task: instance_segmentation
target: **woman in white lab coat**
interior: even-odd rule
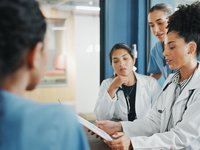
[[[124,131],[125,135],[117,139],[107,143],[112,149],[125,150],[130,148],[137,149],[181,149],[196,150],[200,148],[200,65],[197,60],[197,56],[200,52],[200,2],[197,2],[190,5],[181,5],[177,11],[169,18],[168,31],[165,41],[165,45],[164,54],[166,62],[172,70],[177,69],[177,73],[170,75],[167,80],[159,97],[152,110],[149,111],[147,116],[142,119],[138,119],[133,122],[120,122],[104,121],[96,122],[98,126],[110,134],[115,134],[115,137],[123,135],[117,131]]]
[[[137,118],[143,118],[146,114],[152,107],[158,95],[161,90],[160,86],[154,78],[136,73],[134,70],[135,59],[133,55],[132,51],[126,44],[122,43],[116,43],[112,48],[110,52],[110,61],[114,70],[115,74],[112,78],[105,79],[102,83],[100,87],[98,98],[95,108],[95,112],[97,120],[114,119],[122,120],[127,121],[127,120],[132,121]]]

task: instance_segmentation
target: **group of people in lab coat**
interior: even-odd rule
[[[159,40],[161,45],[159,49],[163,50],[163,57],[170,70],[177,70],[173,73],[169,74],[167,72],[167,78],[160,90],[156,83],[157,82],[150,77],[138,74],[130,67],[134,65],[135,58],[125,44],[119,43],[113,46],[110,53],[110,60],[115,73],[113,77],[103,81],[100,87],[99,96],[95,108],[95,113],[98,119],[97,126],[116,138],[115,140],[105,142],[113,149],[121,150],[136,149],[193,149],[195,150],[200,148],[200,108],[199,110],[200,102],[200,69],[197,57],[200,51],[200,2],[196,2],[190,5],[179,5],[178,10],[168,17],[163,8],[164,4],[159,4],[150,10],[148,18],[151,31],[156,35]],[[114,118],[121,120],[117,122],[110,120]]]
[[[150,27],[153,34],[158,38],[160,43],[156,45],[152,53],[153,57],[159,56],[160,59],[154,58],[150,59],[150,64],[164,67],[167,65],[168,69],[149,71],[149,73],[154,73],[153,77],[147,76],[136,73],[135,62],[135,58],[130,48],[125,43],[118,43],[113,46],[110,52],[110,61],[114,71],[113,77],[104,80],[101,84],[97,103],[95,109],[95,113],[98,119],[97,126],[115,138],[111,141],[104,141],[112,150],[147,149],[181,149],[196,150],[200,148],[200,71],[200,67],[197,58],[200,52],[200,2],[196,2],[190,5],[179,5],[178,10],[171,14],[165,4],[158,4],[151,8],[148,17]],[[45,38],[46,28],[46,23],[38,4],[35,0],[0,0],[1,18],[0,27],[0,137],[0,149],[13,150],[21,150],[50,149],[63,150],[67,149],[74,150],[87,150],[89,147],[82,129],[75,116],[67,107],[56,104],[40,104],[26,99],[23,96],[24,91],[34,89],[44,73],[47,59],[46,56],[46,42]],[[165,75],[167,79],[161,89],[154,77],[158,78],[161,74]],[[175,70],[174,74],[169,70]],[[116,118],[118,121],[111,120]]]

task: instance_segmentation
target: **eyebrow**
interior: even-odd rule
[[[166,44],[168,45],[172,43],[175,43],[175,41],[170,41]]]
[[[156,22],[161,21],[164,19],[160,18],[156,20]],[[149,22],[149,24],[154,24],[151,22]]]
[[[118,59],[127,55],[129,54],[125,54],[119,57],[114,56],[112,59],[112,60],[117,59]]]
[[[157,21],[155,22],[160,21],[164,19],[160,18],[156,20]]]

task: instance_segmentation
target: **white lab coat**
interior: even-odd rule
[[[173,83],[169,84],[173,75],[170,75],[166,81],[163,89],[168,84],[167,88],[161,93],[152,109],[148,113],[146,117],[142,119],[138,119],[133,122],[121,122],[123,130],[128,136],[132,137],[131,139],[134,149],[134,150],[141,149],[154,149],[152,150],[161,149],[182,149],[199,150],[200,148],[200,87],[200,64],[198,68],[195,72],[191,80],[190,81],[176,100],[174,106],[172,110],[174,123],[170,131],[164,132],[167,127],[168,122],[170,114],[170,108],[174,99],[174,91],[176,85]],[[189,100],[188,99],[189,95],[193,89],[194,91]],[[187,100],[187,108],[183,114]],[[161,110],[160,112],[157,110]]]
[[[108,78],[110,79],[105,79],[102,83],[100,87],[98,99],[94,110],[97,120],[101,120],[110,119],[114,118],[122,120],[128,120],[127,106],[124,94],[122,90],[118,91],[118,94],[112,99],[108,93],[107,90],[111,83],[113,79],[114,78]],[[135,107],[137,118],[141,118],[145,116],[147,112],[152,106],[161,90],[161,88],[157,81],[154,78],[147,76],[135,73],[136,79],[137,79],[136,96],[135,103]]]

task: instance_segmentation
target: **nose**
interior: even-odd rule
[[[163,53],[164,59],[166,56],[166,52],[165,47]]]
[[[169,50],[168,50],[167,46],[164,46],[163,55],[164,57],[168,56],[168,54]]]
[[[123,67],[125,63],[123,60],[120,60],[119,65],[120,63],[120,67]]]
[[[154,36],[155,35],[160,31],[160,29],[158,25],[155,25],[153,29]]]

